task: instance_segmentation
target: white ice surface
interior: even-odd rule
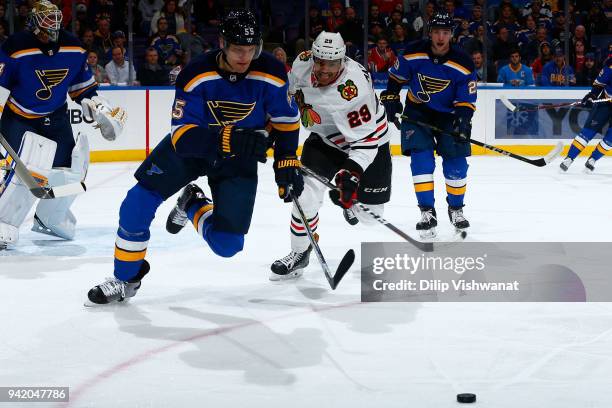
[[[24,226],[18,248],[0,254],[0,386],[71,386],[70,404],[4,404],[0,406],[141,407],[349,407],[456,407],[455,395],[464,391],[478,394],[477,407],[608,407],[612,405],[612,303],[426,303],[360,304],[359,260],[335,292],[328,288],[314,255],[301,281],[276,285],[267,280],[269,264],[289,251],[288,222],[290,207],[277,199],[271,166],[260,166],[260,185],[253,221],[244,252],[229,260],[214,256],[190,227],[175,237],[165,233],[164,222],[174,199],[165,202],[154,221],[148,255],[152,268],[137,296],[127,305],[93,309],[82,307],[87,290],[112,274],[113,247],[119,206],[133,179],[134,164],[93,164],[88,175],[88,192],[77,200],[73,209],[79,221],[76,241],[64,242],[31,232]],[[558,161],[543,169],[502,157],[472,157],[465,212],[472,225],[468,239],[478,241],[610,241],[612,237],[612,159],[601,159],[594,175],[582,174],[584,159],[578,159],[567,175],[558,173]],[[399,241],[394,234],[382,227],[349,227],[338,209],[326,200],[320,222],[321,247],[333,267],[348,248],[359,249],[360,241]],[[407,158],[394,158],[393,197],[384,217],[413,233],[418,215]],[[452,233],[446,215],[440,165],[435,176],[441,235]]]

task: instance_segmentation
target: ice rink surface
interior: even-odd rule
[[[153,268],[136,297],[128,304],[103,308],[86,308],[82,305],[89,288],[112,275],[114,239],[120,202],[133,183],[134,163],[92,164],[87,180],[89,191],[77,200],[73,209],[79,221],[76,241],[63,242],[29,231],[30,218],[17,248],[0,254],[0,386],[70,386],[70,403],[4,404],[0,406],[75,407],[348,407],[456,407],[455,394],[467,391],[478,395],[475,407],[507,408],[524,407],[608,407],[612,405],[612,303],[360,303],[359,246],[362,241],[398,241],[398,237],[383,227],[349,226],[328,199],[320,214],[320,245],[333,268],[348,248],[357,249],[358,259],[336,291],[330,291],[314,255],[303,277],[298,282],[276,284],[268,281],[269,264],[289,252],[289,205],[278,200],[270,163],[260,167],[260,186],[252,225],[244,251],[231,260],[215,257],[190,227],[173,237],[164,230],[165,219],[175,199],[168,200],[157,212],[147,257]],[[541,169],[511,159],[490,156],[471,158],[465,213],[471,223],[468,241],[612,241],[612,159],[601,159],[594,175],[582,173],[584,158],[579,158],[567,174],[558,173],[558,161]],[[384,217],[413,234],[418,215],[407,158],[394,158],[393,196]],[[440,164],[435,178],[441,235],[450,236]]]

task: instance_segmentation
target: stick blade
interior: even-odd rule
[[[333,280],[332,289],[335,290],[337,286],[342,279],[348,271],[354,262],[355,258],[355,253],[353,249],[349,249],[342,259],[334,275]]]

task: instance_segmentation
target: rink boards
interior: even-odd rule
[[[567,146],[585,121],[588,112],[580,108],[561,108],[528,112],[512,113],[505,108],[499,98],[503,94],[514,103],[522,102],[532,104],[572,102],[581,99],[588,90],[584,88],[522,88],[514,89],[494,87],[480,87],[478,91],[477,109],[473,119],[473,130],[472,137],[477,140],[509,149],[516,153],[526,155],[545,155],[557,141],[563,141]],[[87,134],[90,142],[92,161],[114,161],[141,160],[170,130],[170,115],[174,92],[172,88],[160,87],[149,88],[139,87],[105,87],[99,92],[114,104],[124,107],[129,115],[127,125],[123,135],[116,141],[110,142],[103,139],[97,130],[84,121],[79,106],[70,101],[69,112],[74,131]],[[393,154],[399,154],[400,132],[393,126],[389,126]],[[473,148],[473,154],[495,154],[483,149]],[[299,135],[302,142],[308,134],[302,128]],[[592,147],[585,149],[584,154],[590,154]],[[404,89],[401,98],[406,97]],[[377,89],[377,94],[383,90]]]

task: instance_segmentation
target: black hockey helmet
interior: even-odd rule
[[[453,30],[455,26],[454,21],[448,13],[444,12],[436,12],[432,17],[429,22],[429,30],[436,28],[440,28]]]
[[[239,45],[256,45],[257,47],[254,59],[257,58],[261,52],[263,43],[261,31],[255,17],[252,12],[245,10],[233,10],[226,15],[219,26],[219,33],[224,41],[224,48],[230,44]]]

